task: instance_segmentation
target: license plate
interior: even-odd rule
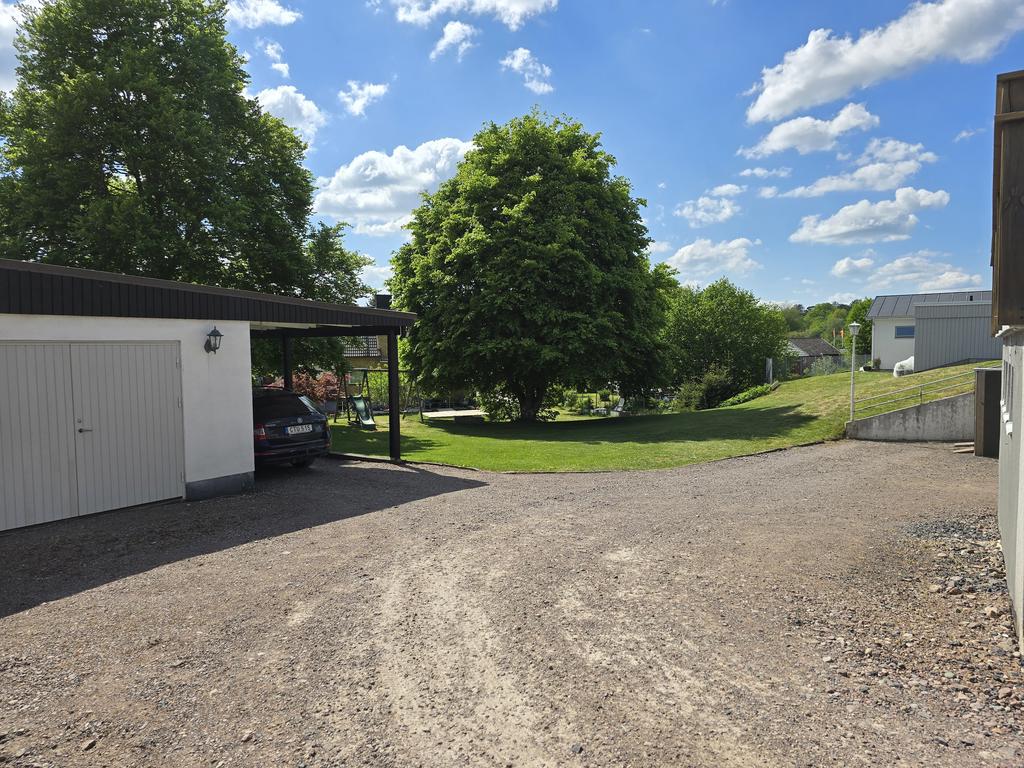
[[[309,424],[290,426],[286,428],[287,434],[292,435],[298,434],[309,433],[313,431],[313,425]]]

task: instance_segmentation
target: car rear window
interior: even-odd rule
[[[307,416],[314,411],[299,396],[289,395],[273,395],[269,396],[262,396],[254,398],[254,417],[259,420],[271,420],[281,418],[300,416]]]

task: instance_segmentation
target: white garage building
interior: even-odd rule
[[[195,499],[252,489],[254,474],[250,336],[279,338],[286,384],[291,381],[290,351],[294,337],[384,335],[397,360],[397,337],[416,317],[408,313],[330,304],[280,296],[0,259],[0,530],[169,499]],[[399,460],[399,419],[391,420],[391,458]],[[389,375],[393,412],[397,411],[398,381],[396,369]],[[214,327],[221,334],[219,350],[214,348]]]
[[[1001,355],[1000,345],[990,332],[992,291],[979,291],[886,295],[876,296],[867,315],[872,323],[872,360],[880,360],[880,369],[891,370],[899,361],[915,356],[915,370],[921,371],[961,362],[996,359]]]

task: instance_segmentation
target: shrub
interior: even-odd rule
[[[516,421],[519,417],[519,405],[516,399],[502,390],[498,389],[490,392],[479,392],[478,395],[481,407],[487,414],[489,421]]]
[[[332,372],[323,372],[314,377],[310,373],[300,371],[293,374],[292,389],[298,394],[304,395],[319,403],[323,403],[328,400],[339,400],[340,385],[339,378]]]
[[[611,401],[612,394],[610,389],[600,389],[598,393],[599,400],[606,403]]]
[[[831,357],[818,357],[811,365],[808,369],[807,375],[811,376],[828,375],[843,371],[845,367],[838,363]]]
[[[681,386],[673,402],[673,410],[679,411],[690,410],[701,410],[717,407],[721,402],[734,394],[736,389],[727,370],[719,366],[712,366],[698,379],[693,379],[686,382]]]
[[[769,394],[772,390],[771,384],[762,384],[748,389],[727,399],[720,403],[720,407],[736,405],[747,402],[762,396]]]
[[[561,400],[560,402],[562,406],[571,410],[576,408],[580,394],[574,389],[568,388],[563,391]]]
[[[576,402],[571,410],[580,415],[590,415],[593,410],[593,404],[591,398],[586,394],[578,394]]]
[[[560,384],[550,384],[548,390],[546,399],[558,406],[564,405],[565,398],[570,389]]]

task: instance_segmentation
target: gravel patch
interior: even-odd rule
[[[536,476],[325,462],[306,472],[276,471],[261,477],[255,495],[118,512],[0,535],[0,766],[533,766],[1020,765],[1024,760],[1024,675],[1013,643],[995,521],[996,463],[933,446],[843,442],[664,471]]]

